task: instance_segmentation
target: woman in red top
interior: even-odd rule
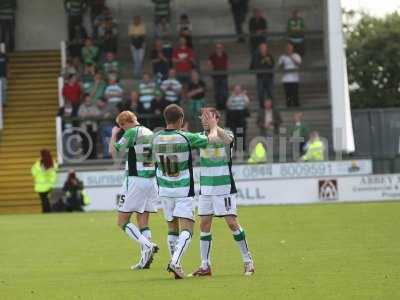
[[[185,37],[179,37],[179,46],[173,50],[172,59],[176,69],[177,73],[177,79],[183,84],[188,84],[190,77],[190,73],[194,67],[195,61],[195,56],[193,50],[187,46],[187,41]]]
[[[215,95],[216,104],[218,110],[224,110],[226,102],[228,98],[228,77],[226,73],[224,74],[228,69],[229,64],[228,57],[225,51],[222,43],[217,43],[215,47],[215,51],[209,57],[209,62],[208,60],[209,67],[212,71],[219,72],[223,73],[213,75],[213,80]]]
[[[80,106],[82,93],[80,85],[75,75],[70,75],[66,84],[64,85],[63,90],[63,95],[64,99],[72,105],[73,110],[72,111],[72,115],[70,116],[74,117],[77,116],[78,111]]]

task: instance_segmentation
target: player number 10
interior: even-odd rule
[[[167,155],[169,156],[163,155],[159,155],[160,160],[160,164],[162,172],[164,176],[174,177],[178,177],[179,175],[178,157],[175,155]]]

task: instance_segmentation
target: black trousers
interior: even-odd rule
[[[39,196],[41,200],[42,207],[42,211],[43,213],[47,213],[51,212],[51,207],[48,195],[49,195],[50,191],[47,192],[39,193]]]
[[[273,100],[273,88],[274,80],[273,76],[257,76],[257,92],[260,108],[264,108],[264,101],[268,99],[269,100]]]
[[[82,204],[82,198],[80,194],[74,194],[72,195],[66,199],[66,204],[65,202],[66,207],[66,211],[70,212],[77,211],[83,211]]]
[[[246,18],[247,13],[248,9],[248,5],[247,0],[239,0],[238,3],[231,5],[232,14],[233,16],[236,34],[243,34],[242,24],[243,24]]]
[[[87,159],[96,159],[97,157],[97,132],[93,130],[92,126],[87,126],[86,132],[87,136],[83,134],[82,135],[82,141],[83,155],[87,156]],[[90,140],[87,139],[90,138]]]
[[[235,139],[234,150],[240,152],[246,152],[247,150],[246,139],[246,131],[247,127],[246,116],[246,112],[244,111],[235,111],[229,110],[227,111],[226,120],[226,127],[230,129],[234,135]]]
[[[299,89],[299,83],[297,82],[292,82],[288,83],[283,83],[286,96],[286,103],[287,107],[298,106],[299,106],[299,95],[298,97]]]
[[[220,110],[224,110],[225,108],[226,102],[228,98],[228,92],[229,94],[228,87],[228,77],[224,75],[218,75],[220,76],[215,76],[213,77],[214,89],[214,95],[216,103],[217,109]]]
[[[0,20],[0,43],[5,43],[7,51],[13,51],[15,48],[15,20],[13,19],[7,19],[5,20]]]
[[[68,38],[70,42],[74,37],[75,31],[75,26],[82,24],[82,16],[80,15],[76,16],[68,16]]]

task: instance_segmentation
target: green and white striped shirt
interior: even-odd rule
[[[151,108],[151,104],[154,98],[156,85],[155,84],[154,82],[147,82],[147,83],[143,81],[139,85],[139,93],[140,95],[139,100],[142,104],[145,110],[146,109],[147,110]]]
[[[170,0],[153,0],[153,2],[155,6],[155,16],[159,18],[163,17],[167,17],[168,18],[170,10]]]
[[[234,179],[232,173],[232,155],[233,142],[227,146],[221,142],[216,144],[208,144],[206,148],[200,150],[200,191],[201,195],[227,195],[237,193]],[[233,140],[234,136],[231,131],[226,130],[226,134],[230,136]]]
[[[125,168],[126,172],[126,176],[133,176],[147,178],[151,178],[155,176],[155,167],[154,163],[152,159],[151,148],[151,143],[153,136],[153,132],[149,129],[143,126],[138,126],[126,130],[123,136],[114,146],[117,151],[121,151],[125,149],[127,155]]]
[[[176,198],[185,197],[191,197],[195,195],[194,187],[193,168],[192,149],[198,149],[207,147],[208,143],[208,138],[206,135],[197,133],[197,134],[175,130],[169,130],[167,129],[156,134],[153,140],[152,149],[155,161],[157,166],[156,171],[156,176],[159,189],[159,196],[164,197]]]

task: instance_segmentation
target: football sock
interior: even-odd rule
[[[168,232],[167,240],[169,252],[170,253],[170,257],[172,258],[174,253],[177,241],[179,236],[179,232],[175,232],[169,231],[171,232]]]
[[[212,237],[211,232],[201,232],[200,235],[200,243],[201,263],[201,268],[205,269],[210,265],[211,265],[210,257],[211,251],[212,241]]]
[[[245,234],[244,230],[241,228],[237,229],[239,230],[233,231],[233,237],[235,241],[236,241],[238,245],[244,262],[249,262],[252,260],[249,251],[248,246],[246,241]]]
[[[141,234],[145,237],[150,241],[151,241],[151,237],[152,237],[150,228],[149,227],[145,227],[140,229]],[[142,251],[146,249],[143,246],[142,245],[141,248]]]
[[[182,230],[179,236],[176,246],[174,254],[173,254],[171,262],[175,265],[180,265],[181,260],[189,245],[192,237],[192,234],[187,230]]]
[[[149,248],[153,247],[152,246],[152,243],[143,235],[141,233],[137,227],[132,223],[128,223],[123,226],[123,229],[127,234],[130,238],[136,241],[141,245],[144,247]]]

